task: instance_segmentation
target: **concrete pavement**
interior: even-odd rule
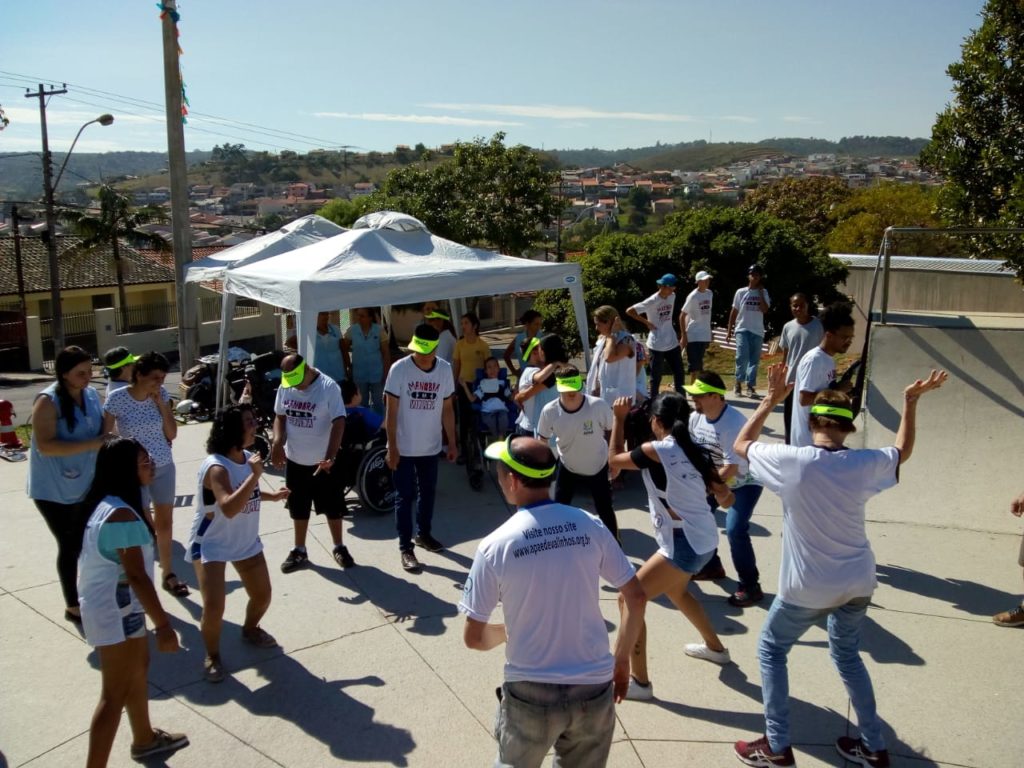
[[[455,611],[462,584],[478,541],[508,514],[492,485],[471,492],[461,467],[443,466],[434,532],[450,549],[438,554],[420,552],[425,572],[410,576],[401,571],[392,520],[357,512],[345,524],[346,542],[359,565],[344,572],[331,561],[329,536],[322,522],[310,526],[312,567],[285,576],[277,569],[291,545],[291,524],[281,504],[265,503],[260,526],[274,586],[273,604],[263,624],[283,646],[266,652],[242,645],[238,636],[246,598],[231,570],[223,644],[229,679],[217,687],[203,682],[198,591],[184,601],[160,593],[187,650],[172,657],[154,652],[150,675],[154,725],[187,732],[192,745],[166,759],[167,766],[322,766],[346,764],[409,766],[480,766],[493,762],[494,687],[501,681],[503,652],[469,652],[461,642],[463,620]],[[869,532],[877,557],[880,583],[865,631],[864,654],[873,678],[895,765],[1017,766],[1024,748],[1020,722],[1022,698],[1017,678],[1024,631],[995,628],[988,617],[1020,600],[1021,574],[1015,563],[1020,524],[1008,514],[1009,497],[984,492],[984,476],[963,477],[973,505],[936,516],[935,475],[923,447],[928,441],[956,450],[955,433],[922,417],[921,454],[903,468],[901,487],[869,504]],[[84,762],[89,720],[100,689],[95,655],[63,615],[54,565],[55,544],[23,489],[27,464],[0,463],[0,506],[5,512],[0,548],[0,753],[0,766],[72,766]],[[695,586],[735,662],[723,668],[683,656],[682,646],[699,638],[682,616],[663,599],[648,606],[650,666],[656,700],[620,704],[610,766],[735,765],[731,742],[763,732],[756,642],[768,603],[743,611],[725,603],[734,581]],[[836,736],[855,732],[847,696],[828,659],[825,631],[813,628],[793,650],[790,662],[794,748],[800,766],[843,766],[832,745]],[[174,527],[178,559],[191,522],[194,487],[208,425],[182,426],[175,444],[180,499]],[[639,477],[615,497],[626,551],[637,564],[655,551]],[[774,592],[780,552],[781,504],[765,492],[754,518],[753,533],[765,590]],[[116,741],[110,766],[131,766],[126,720]],[[604,590],[602,607],[611,628],[618,625],[615,591]],[[771,417],[769,440],[782,436],[781,412]],[[957,404],[924,400],[922,414]],[[195,577],[183,562],[177,570],[194,587]],[[737,401],[748,412],[754,401]]]

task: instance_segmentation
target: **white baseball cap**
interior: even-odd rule
[[[695,282],[699,283],[701,281],[710,279],[712,276],[709,272],[701,270],[697,273],[695,277]]]

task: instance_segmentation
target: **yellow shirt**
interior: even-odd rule
[[[460,363],[460,380],[470,383],[474,382],[476,375],[476,370],[484,368],[484,361],[492,355],[490,348],[486,341],[478,336],[476,341],[471,343],[462,338],[457,341],[453,360],[453,364],[457,359]]]

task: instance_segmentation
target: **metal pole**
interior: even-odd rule
[[[20,223],[17,205],[13,205],[11,210],[13,239],[16,273],[17,287],[19,300],[20,320],[22,328],[22,338],[27,346],[27,304],[25,296],[24,276],[21,249]]]
[[[890,234],[892,227],[885,229],[883,236],[882,248],[883,252],[883,274],[882,293],[880,315],[880,323],[885,325],[888,306],[889,292],[890,264]]]
[[[198,335],[193,285],[184,281],[185,273],[192,260],[191,234],[188,215],[188,188],[182,108],[182,87],[178,56],[177,27],[171,13],[177,10],[175,0],[164,0],[164,13],[162,29],[166,117],[168,146],[168,167],[170,176],[172,241],[175,263],[175,287],[177,311],[179,363],[184,370],[197,357]]]

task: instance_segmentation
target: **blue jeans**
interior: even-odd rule
[[[612,683],[584,685],[558,684],[530,682],[507,682],[502,686],[494,730],[499,752],[495,764],[498,768],[527,768],[541,765],[547,752],[554,746],[555,751],[554,766],[588,768],[606,765],[614,730],[615,718]]]
[[[732,507],[727,510],[726,532],[730,547],[732,561],[737,573],[741,589],[751,589],[759,585],[759,572],[756,565],[756,559],[749,533],[749,522],[764,488],[759,485],[745,485],[734,489],[735,501]]]
[[[856,714],[862,740],[868,750],[877,751],[885,748],[871,680],[859,654],[860,631],[870,600],[869,596],[855,598],[841,606],[825,609],[808,609],[788,604],[775,597],[760,635],[758,652],[760,663],[767,735],[772,751],[777,753],[791,745],[789,730],[789,701],[787,656],[792,646],[810,626],[827,615],[830,656],[845,686]]]
[[[384,406],[383,385],[380,381],[374,381],[372,382],[357,382],[357,387],[360,393],[362,400],[362,405],[369,408],[378,415],[383,416],[385,410]]]
[[[396,526],[398,531],[401,552],[413,552],[413,517],[412,508],[415,500],[417,506],[416,521],[417,534],[430,536],[436,491],[439,459],[437,455],[414,457],[401,456],[398,465],[393,474],[397,495],[395,505]]]
[[[746,383],[752,388],[756,387],[758,369],[763,339],[763,335],[758,335],[748,331],[737,331],[735,335],[736,339],[736,366],[735,375],[737,384]]]

